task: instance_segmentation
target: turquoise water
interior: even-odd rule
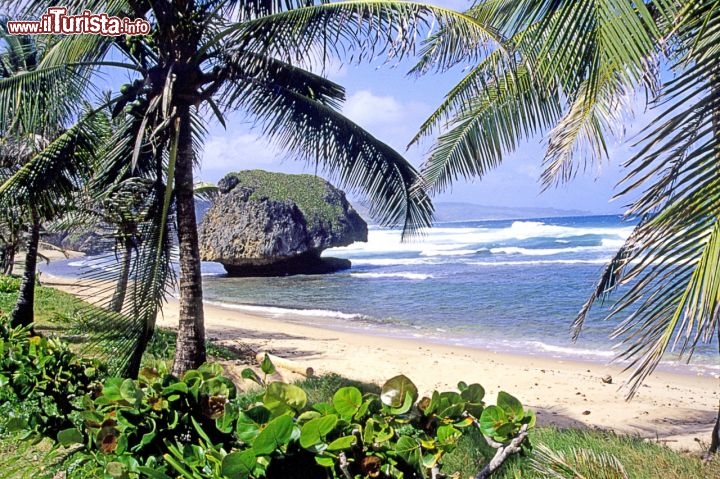
[[[349,270],[329,275],[270,278],[228,278],[219,264],[203,264],[205,298],[211,303],[279,318],[327,327],[362,331],[367,333],[503,351],[603,362],[611,361],[616,351],[610,336],[618,320],[602,321],[608,309],[599,306],[594,309],[578,342],[570,341],[570,326],[578,311],[591,292],[604,266],[632,231],[634,224],[622,222],[618,216],[585,216],[577,217],[442,223],[431,229],[421,241],[402,243],[398,231],[371,228],[368,242],[325,251],[325,255],[351,259],[353,267]],[[720,368],[716,344],[701,346],[689,367],[672,354],[667,354],[663,366],[689,373],[718,374]],[[93,263],[90,258],[65,264],[66,270]]]

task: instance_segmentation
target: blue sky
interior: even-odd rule
[[[400,152],[415,165],[419,166],[431,144],[430,139],[406,151],[406,146],[424,120],[440,103],[444,95],[460,77],[456,71],[445,75],[429,75],[418,79],[410,78],[405,75],[409,65],[402,65],[396,68],[364,66],[343,66],[340,71],[329,76],[347,89],[347,100],[342,109],[345,115]],[[539,181],[543,151],[542,138],[534,138],[524,143],[516,153],[508,156],[501,166],[481,180],[455,183],[451,190],[435,197],[435,201],[458,201],[497,206],[536,206],[587,210],[596,213],[622,213],[625,201],[611,201],[615,184],[621,175],[620,162],[628,157],[628,151],[620,144],[610,145],[613,158],[597,168],[580,175],[570,183],[541,193]],[[270,145],[239,114],[229,117],[226,131],[220,125],[213,125],[204,150],[202,167],[197,176],[206,181],[215,182],[230,170],[256,168],[290,173],[309,172],[303,163],[289,160]]]
[[[328,69],[327,76],[346,88],[347,99],[343,109],[345,115],[394,148],[419,168],[431,144],[431,139],[406,151],[406,146],[422,123],[441,102],[444,96],[464,74],[460,68],[444,74],[432,74],[419,78],[409,77],[405,74],[412,66],[412,60],[391,67],[379,60],[374,64],[353,65],[338,64]],[[612,158],[597,168],[581,174],[572,182],[541,193],[539,180],[544,149],[542,137],[538,137],[527,141],[498,168],[479,180],[456,182],[450,190],[433,198],[437,202],[445,201],[468,202],[485,205],[519,207],[529,206],[584,210],[595,213],[610,214],[623,213],[627,200],[610,201],[614,192],[614,186],[622,175],[621,163],[630,156],[626,142],[615,141],[609,145]],[[261,132],[253,127],[242,113],[231,115],[226,119],[227,130],[216,122],[211,123],[196,179],[215,183],[228,172],[255,168],[289,173],[314,172],[301,162],[293,161],[262,138]],[[469,0],[433,0],[435,4],[460,10],[470,6]],[[636,126],[627,123],[628,135],[637,130]]]
[[[345,115],[403,154],[418,167],[431,144],[429,140],[422,145],[405,151],[406,146],[424,120],[440,103],[444,95],[462,75],[461,69],[443,75],[433,74],[418,79],[405,76],[412,63],[407,62],[391,67],[379,61],[373,65],[339,65],[328,72],[329,77],[346,88],[347,98],[343,111]],[[435,197],[434,201],[458,201],[497,206],[531,206],[586,210],[596,213],[622,213],[627,202],[622,200],[611,201],[616,183],[621,176],[621,164],[629,155],[627,148],[618,141],[609,145],[612,157],[610,161],[580,175],[571,183],[541,193],[539,181],[543,151],[542,138],[535,138],[526,142],[497,169],[481,180],[455,183],[451,190]],[[203,154],[202,165],[197,178],[214,183],[229,171],[256,168],[290,173],[309,172],[303,163],[289,160],[261,138],[259,131],[252,129],[242,114],[228,117],[226,130],[216,124],[212,125]],[[443,0],[435,4],[461,9],[470,3],[462,0]]]

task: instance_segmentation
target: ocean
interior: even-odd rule
[[[439,223],[418,240],[402,243],[399,231],[370,227],[368,242],[324,251],[324,255],[350,259],[352,269],[327,275],[268,278],[228,278],[220,264],[203,263],[204,293],[207,303],[282,319],[332,328],[496,351],[607,363],[614,357],[616,340],[609,338],[619,319],[603,321],[609,306],[595,306],[578,342],[572,343],[569,326],[590,294],[605,265],[632,231],[634,224],[623,222],[619,216],[579,216],[512,220],[487,220]],[[717,344],[701,345],[689,365],[672,353],[667,353],[660,367],[690,374],[716,375],[720,371]],[[57,274],[92,262],[92,258],[67,263]]]

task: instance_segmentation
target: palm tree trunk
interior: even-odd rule
[[[11,320],[12,327],[21,326],[31,326],[34,321],[34,297],[36,278],[36,272],[38,249],[41,224],[37,211],[33,208],[31,212],[32,220],[30,235],[27,245],[26,257],[23,278],[20,289],[18,300],[12,313]]]
[[[718,409],[718,413],[716,418],[716,422],[713,429],[711,436],[711,442],[708,451],[708,455],[713,455],[719,451],[720,447],[720,402],[719,400]],[[720,329],[718,329],[718,342],[719,354],[720,352]]]
[[[124,240],[124,250],[121,262],[121,268],[120,275],[110,306],[110,310],[119,313],[121,313],[127,291],[127,287],[129,280],[129,276],[131,264],[133,244],[133,240],[129,238]]]
[[[713,104],[712,117],[713,134],[716,140],[720,139],[720,73],[716,70],[711,78],[711,92],[714,98]],[[708,453],[713,454],[717,452],[720,447],[720,403],[715,425],[712,432],[711,442],[709,448]],[[720,151],[715,150],[716,163],[720,160]],[[720,329],[718,329],[718,346],[720,354]],[[720,264],[715,266],[720,268]]]
[[[7,275],[13,274],[12,273],[14,265],[14,261],[16,252],[16,245],[13,243],[5,243],[0,251],[0,269],[2,270],[2,274]]]
[[[175,355],[172,371],[174,375],[179,376],[189,369],[196,368],[206,361],[204,319],[202,293],[201,267],[196,221],[193,188],[193,174],[194,154],[191,135],[190,110],[188,105],[179,105],[180,130],[179,134],[174,178],[175,182],[175,196],[177,211],[177,232],[179,243],[179,264],[180,268],[179,285],[179,321]]]

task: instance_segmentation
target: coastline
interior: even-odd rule
[[[414,381],[423,395],[435,389],[453,390],[459,381],[478,382],[486,389],[488,401],[493,401],[498,391],[504,390],[518,397],[522,403],[537,411],[539,425],[551,424],[561,427],[579,427],[600,428],[662,442],[675,449],[699,452],[707,446],[720,402],[720,379],[704,376],[657,371],[648,378],[631,402],[624,399],[628,389],[620,389],[620,384],[631,376],[619,366],[534,355],[526,355],[439,344],[417,339],[385,337],[359,331],[323,328],[317,325],[306,325],[301,316],[287,321],[211,304],[204,304],[207,338],[229,345],[260,352],[267,352],[312,368],[318,373],[336,373],[360,381],[381,383],[397,374],[404,374]],[[83,296],[93,294],[76,279],[45,275],[42,283]],[[177,327],[178,302],[171,298],[158,317],[157,326],[169,328]],[[614,382],[608,385],[600,379],[609,374]]]

